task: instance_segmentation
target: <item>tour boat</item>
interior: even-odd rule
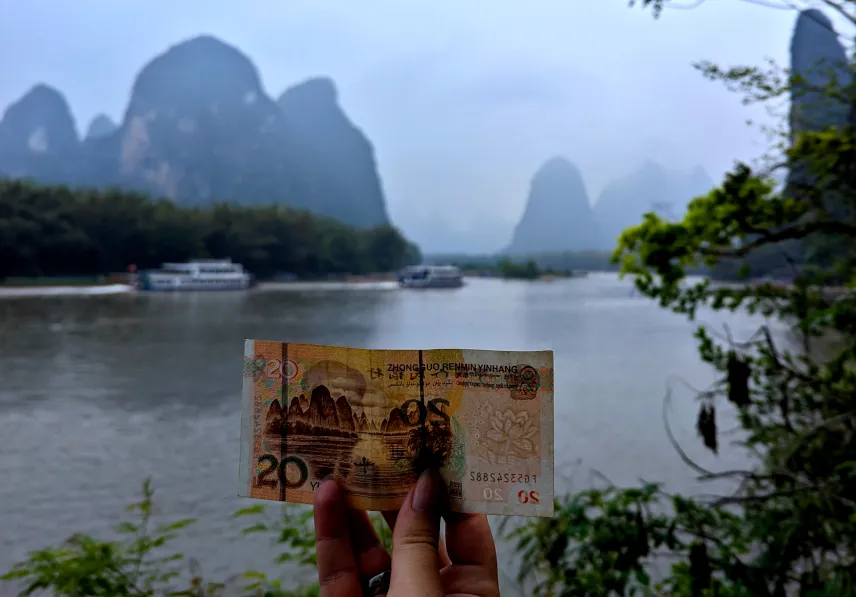
[[[247,290],[252,284],[252,275],[246,272],[241,264],[232,263],[230,259],[223,260],[196,260],[183,263],[164,263],[159,270],[146,271],[139,274],[138,285],[140,290],[149,291],[190,291],[213,290]]]
[[[399,284],[404,288],[457,288],[463,286],[463,278],[458,267],[448,265],[442,266],[437,265],[433,266],[411,266],[405,269],[399,276]]]

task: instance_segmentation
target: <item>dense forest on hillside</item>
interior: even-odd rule
[[[261,279],[284,272],[308,277],[334,273],[355,274],[392,271],[420,260],[419,250],[390,225],[358,230],[336,220],[278,206],[243,207],[222,203],[206,208],[183,208],[166,199],[153,200],[141,194],[117,190],[72,189],[62,186],[43,186],[24,181],[0,181],[0,280],[12,276],[83,276],[125,271],[130,264],[142,269],[157,267],[163,262],[203,258],[232,258]]]

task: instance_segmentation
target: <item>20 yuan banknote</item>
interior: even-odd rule
[[[520,352],[449,349],[427,350],[378,350],[247,340],[244,354],[242,432],[239,496],[311,504],[314,492],[330,474],[339,481],[352,507],[370,510],[397,510],[421,471],[430,466],[438,468],[445,482],[452,511],[505,515],[552,516],[554,472],[553,407],[553,356],[551,351]]]

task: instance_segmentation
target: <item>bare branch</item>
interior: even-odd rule
[[[808,6],[800,6],[788,0],[741,0],[746,3],[776,10],[804,11]],[[686,4],[677,3],[673,0],[664,0],[660,2],[653,2],[655,14],[659,14],[659,8],[665,8],[683,10],[693,10],[704,4],[706,0],[693,0]],[[842,2],[835,0],[819,0],[824,4],[851,23],[856,25],[856,15],[850,13]],[[836,34],[837,37],[851,41],[847,37],[838,33],[827,23],[815,18],[813,14],[807,14],[816,24]],[[635,3],[631,1],[631,5]]]
[[[842,3],[835,0],[822,0],[823,3],[837,12],[841,16],[848,20],[852,24],[856,25],[856,16],[848,11]]]

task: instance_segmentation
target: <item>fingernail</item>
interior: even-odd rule
[[[417,482],[412,501],[412,506],[413,510],[422,512],[431,510],[435,504],[439,493],[440,483],[439,475],[432,469],[427,469],[421,473]]]
[[[327,474],[322,480],[322,481],[326,481],[335,480],[335,477],[333,473],[329,473],[331,474]]]

